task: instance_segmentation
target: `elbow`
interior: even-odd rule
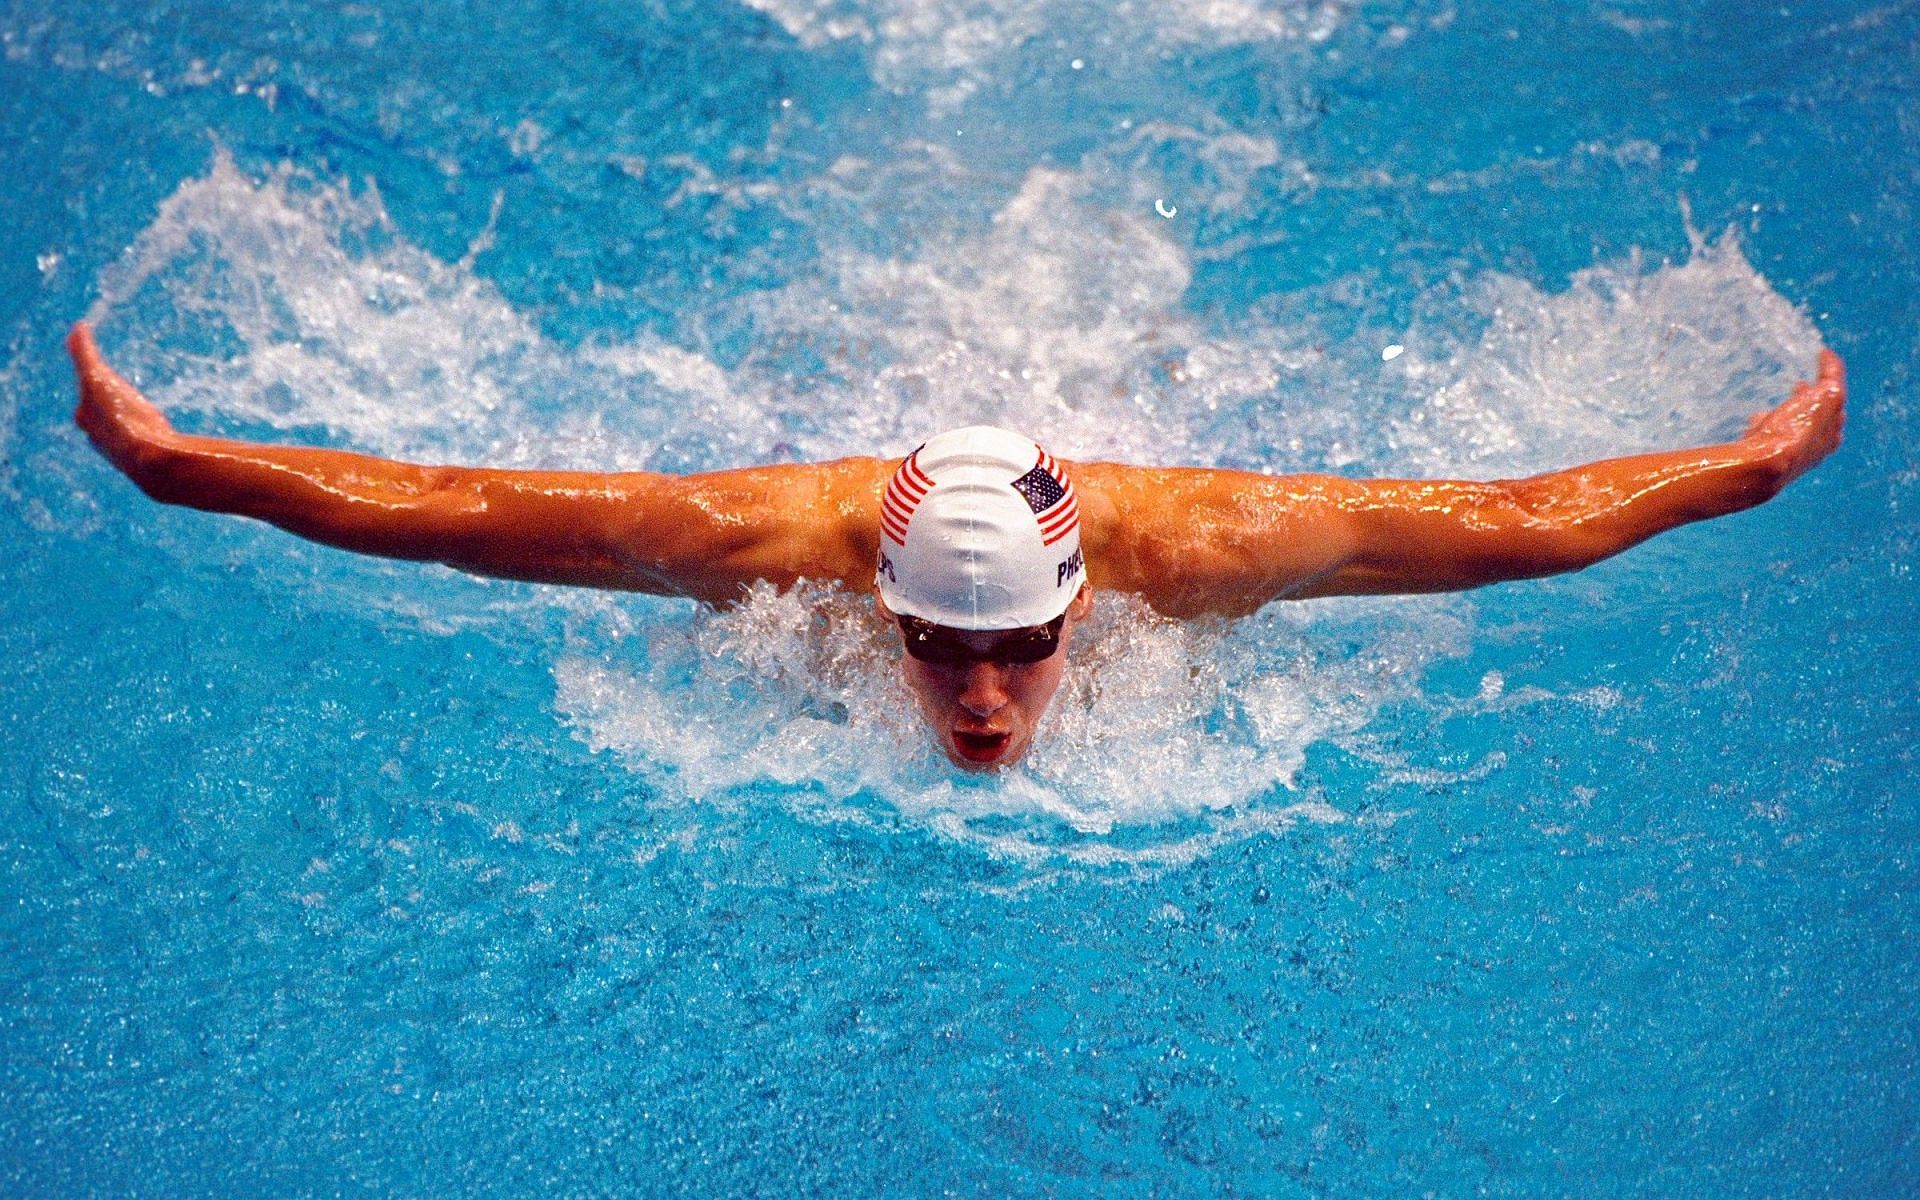
[[[1579,571],[1619,554],[1640,539],[1627,540],[1594,530],[1575,527],[1556,531],[1539,542],[1521,562],[1513,565],[1507,578],[1533,578]]]
[[[1508,558],[1503,577],[1530,578],[1581,570],[1615,556],[1672,527],[1730,510],[1727,501],[1738,488],[1762,482],[1758,477],[1729,480],[1710,497],[1671,484],[1677,481],[1655,479],[1639,489],[1622,489],[1602,480],[1591,486],[1568,488],[1559,476],[1504,482],[1499,486],[1505,501],[1502,520],[1494,521],[1496,556]],[[1714,511],[1688,512],[1687,505],[1708,498]]]
[[[1579,571],[1621,553],[1640,539],[1619,536],[1620,531],[1580,524],[1531,520],[1524,523],[1479,531],[1477,535],[1455,541],[1451,553],[1441,556],[1445,565],[1439,572],[1452,588],[1472,588],[1502,582],[1545,577]]]

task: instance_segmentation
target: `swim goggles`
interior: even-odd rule
[[[897,615],[906,652],[915,659],[946,667],[969,667],[982,661],[1003,665],[1028,665],[1044,661],[1057,652],[1066,615],[1062,614],[1043,625],[1013,631],[984,650],[977,650],[951,629],[912,616]]]

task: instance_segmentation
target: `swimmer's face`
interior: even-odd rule
[[[903,674],[926,720],[933,728],[945,753],[955,764],[970,770],[1004,769],[1027,751],[1037,725],[1062,680],[1073,629],[1091,611],[1092,591],[1083,587],[1068,609],[1056,634],[1047,635],[1044,630],[968,631],[917,625],[908,617],[901,637],[921,639],[920,656],[902,651]],[[882,602],[876,601],[881,617],[891,623],[901,620]],[[1046,646],[1052,651],[1036,661],[1021,662]]]

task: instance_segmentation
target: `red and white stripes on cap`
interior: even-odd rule
[[[881,520],[883,532],[898,544],[904,545],[913,513],[934,482],[917,467],[918,449],[901,464],[890,480],[883,496]]]
[[[940,434],[910,454],[895,471],[881,496],[878,589],[892,611],[963,629],[1008,629],[1043,624],[1066,610],[1084,581],[1078,500],[1065,466],[1024,436],[993,427],[975,426]]]

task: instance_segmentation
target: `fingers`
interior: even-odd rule
[[[1821,415],[1831,434],[1829,450],[1838,444],[1845,417],[1846,385],[1845,365],[1839,355],[1830,349],[1824,348],[1819,353],[1817,378],[1812,385],[1805,385],[1811,401],[1822,409]]]
[[[74,323],[66,340],[66,346],[74,364],[80,391],[80,403],[75,412],[75,420],[91,433],[99,418],[94,409],[105,405],[104,385],[112,374],[101,355],[90,326],[83,321]]]
[[[1774,408],[1755,414],[1749,419],[1743,437],[1749,441],[1800,445],[1813,449],[1815,461],[1837,447],[1844,419],[1845,385],[1845,366],[1840,357],[1830,349],[1822,348],[1818,355],[1815,379],[1795,382],[1787,398]]]
[[[100,351],[90,325],[78,321],[69,332],[66,344],[78,375],[83,404],[92,403],[125,405],[130,399],[144,405],[144,397],[105,360]]]
[[[91,423],[92,380],[97,374],[102,361],[90,327],[82,320],[72,326],[66,339],[66,347],[74,364],[80,391],[80,400],[73,417],[78,425],[92,433]]]
[[[76,364],[98,358],[97,346],[90,325],[84,321],[77,321],[72,326],[66,339],[66,345]]]
[[[1824,348],[1819,352],[1817,384],[1826,387],[1839,388],[1844,394],[1845,382],[1845,365],[1839,355],[1830,349]]]
[[[83,386],[114,373],[104,360],[99,349],[91,326],[82,320],[73,325],[66,339],[66,346]]]
[[[1845,417],[1846,384],[1844,363],[1833,350],[1823,348],[1819,353],[1815,380],[1796,383],[1787,401],[1756,424],[1754,429],[1764,436],[1780,436],[1795,459],[1788,478],[1797,476],[1832,453],[1841,443]]]
[[[1816,379],[1810,383],[1803,382],[1796,385],[1793,392],[1793,400],[1804,400],[1810,407],[1830,406],[1833,421],[1842,420],[1846,394],[1845,366],[1840,357],[1830,349],[1823,348],[1819,353]]]
[[[108,457],[126,471],[126,451],[136,445],[158,443],[172,434],[172,426],[165,416],[103,358],[90,327],[82,321],[74,325],[67,338],[67,347],[76,367],[80,397],[73,420]]]
[[[91,327],[84,321],[73,324],[66,340],[66,346],[74,364],[82,396],[82,409],[90,401],[98,401],[100,389],[118,377],[101,355]]]

